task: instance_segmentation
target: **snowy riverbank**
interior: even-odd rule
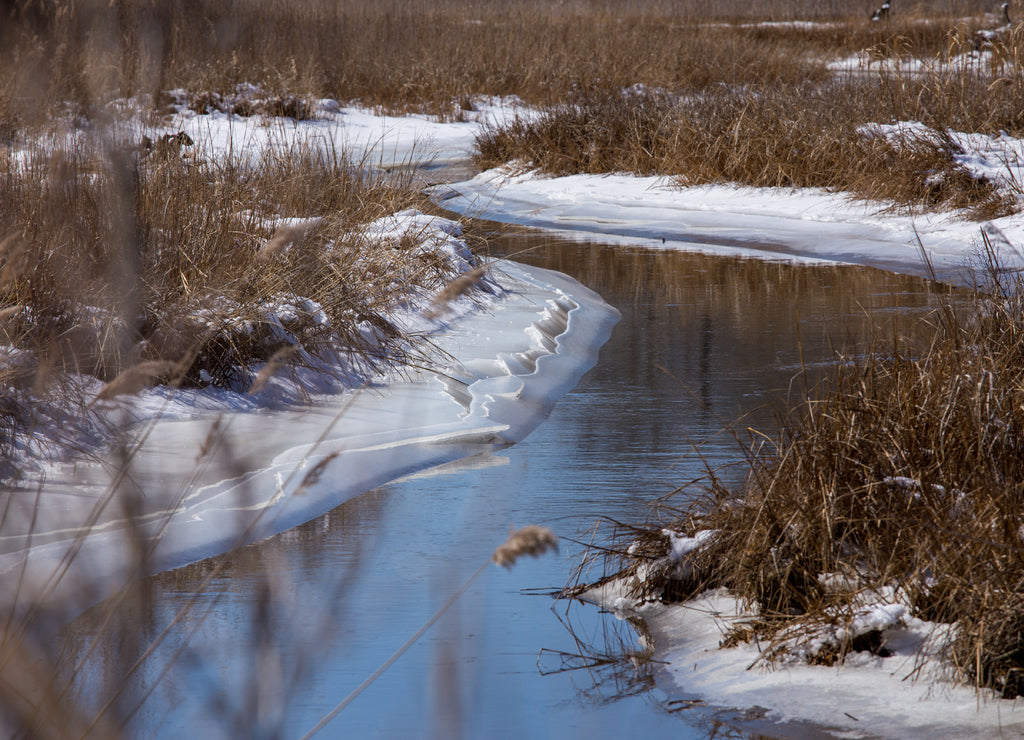
[[[625,175],[577,175],[557,178],[507,167],[487,171],[467,181],[435,188],[435,199],[445,208],[463,215],[554,230],[577,239],[590,239],[654,249],[672,249],[773,260],[822,261],[868,265],[903,273],[928,275],[921,253],[923,247],[938,277],[956,282],[968,282],[970,268],[982,263],[982,228],[989,234],[1004,268],[1024,268],[1024,217],[1018,215],[983,223],[968,221],[952,213],[900,214],[891,212],[886,204],[853,200],[844,194],[815,190],[782,190],[721,185],[679,188],[668,178]],[[1019,142],[1006,144],[1016,151]]]
[[[757,734],[791,737],[807,722],[815,726],[815,737],[872,738],[992,738],[1019,737],[1024,731],[1024,700],[999,700],[991,691],[950,684],[940,661],[925,662],[939,648],[947,628],[907,616],[900,607],[865,612],[864,629],[881,629],[889,655],[882,657],[865,652],[849,654],[842,666],[809,666],[798,658],[768,667],[762,661],[762,645],[752,642],[720,647],[728,631],[755,618],[739,601],[723,590],[709,591],[685,604],[636,604],[624,596],[622,582],[607,585],[584,597],[622,617],[641,617],[656,648],[653,659],[664,664],[655,672],[659,686],[671,696],[691,697],[700,704],[736,708],[749,719],[738,724]]]
[[[314,396],[310,406],[273,410],[252,405],[249,398],[225,393],[204,402],[204,413],[195,413],[200,402],[189,392],[154,388],[123,404],[138,419],[128,442],[124,467],[116,456],[47,466],[38,489],[21,491],[25,510],[12,509],[4,523],[0,567],[4,593],[24,607],[42,600],[74,612],[109,594],[141,573],[164,570],[223,552],[240,542],[251,542],[308,521],[347,499],[400,476],[520,440],[545,418],[552,405],[592,366],[618,315],[597,296],[565,275],[505,263],[491,268],[497,290],[443,325],[430,336],[440,362],[435,368],[402,372],[338,396]]]
[[[297,413],[237,408],[225,425],[224,466],[198,465],[213,422],[191,418],[186,408],[150,428],[135,463],[147,465],[133,481],[146,495],[158,481],[167,497],[149,501],[143,532],[152,545],[146,570],[171,567],[229,548],[241,531],[249,541],[304,521],[338,502],[402,474],[522,438],[593,363],[615,316],[596,296],[569,279],[538,270],[508,266],[497,274],[496,283],[506,289],[451,321],[432,338],[458,361],[438,372],[393,379]],[[962,220],[954,214],[895,215],[885,204],[854,201],[839,193],[716,186],[677,189],[666,179],[618,175],[553,178],[503,168],[433,191],[439,205],[462,214],[553,230],[579,238],[649,248],[667,248],[799,262],[850,262],[923,275],[922,246],[940,276],[959,282],[981,253],[980,229],[987,230],[1005,267],[1024,267],[1024,218],[1015,216],[984,224]],[[1017,703],[990,700],[969,689],[933,685],[914,669],[912,652],[837,669],[788,665],[773,672],[746,669],[758,655],[754,646],[718,650],[722,626],[738,605],[718,594],[699,603],[643,610],[666,666],[659,679],[671,695],[695,696],[713,706],[766,707],[768,721],[811,721],[850,736],[999,734],[1002,727],[1021,725]],[[313,142],[330,151],[366,152],[364,162],[374,166],[463,163],[472,151],[474,136],[487,116],[515,115],[512,106],[480,107],[459,122],[442,123],[422,117],[393,118],[321,101],[316,121],[242,119],[218,112],[203,116],[181,110],[166,130],[184,130],[196,141],[194,156],[257,155],[271,147]],[[37,529],[30,543],[23,532],[3,540],[5,589],[11,594],[26,562],[30,571],[25,583],[44,588],[42,577],[57,568],[77,537],[72,512],[85,513],[108,496],[111,478],[103,463],[75,468],[66,485],[52,484],[68,471],[53,467],[42,495],[52,496],[54,520]],[[86,541],[57,586],[57,595],[78,607],[99,598],[134,574],[121,555],[133,542],[117,511],[110,510]],[[1005,140],[1007,182],[1021,182],[1010,155],[1018,144]],[[19,596],[27,603],[39,592],[23,585]],[[976,142],[979,151],[999,143],[990,139]],[[194,402],[216,412],[215,405],[204,399]]]
[[[669,178],[623,174],[550,177],[515,164],[483,172],[467,181],[434,186],[432,198],[445,209],[466,216],[557,231],[566,236],[660,249],[664,248],[774,260],[835,262],[869,265],[898,272],[927,275],[922,247],[939,278],[967,283],[970,270],[983,262],[982,230],[988,233],[1004,268],[1024,268],[1024,215],[1019,214],[987,222],[967,221],[960,213],[902,213],[886,203],[857,200],[844,193],[810,189],[776,189],[721,185],[679,187]],[[185,130],[195,141],[194,157],[260,156],[271,149],[307,145],[325,152],[346,152],[365,165],[380,167],[411,166],[437,168],[466,164],[475,150],[475,136],[486,126],[539,114],[515,99],[479,98],[454,121],[442,122],[428,116],[385,116],[330,100],[318,101],[315,120],[243,118],[216,111],[201,115],[182,106],[167,124],[166,131]],[[1003,135],[989,136],[949,133],[963,152],[956,159],[971,175],[987,178],[1011,194],[1024,190],[1024,142]],[[893,126],[877,126],[865,136],[930,136],[918,122]]]

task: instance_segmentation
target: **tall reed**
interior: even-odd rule
[[[750,452],[751,472],[745,485],[731,489],[711,474],[705,491],[668,526],[683,533],[712,532],[678,567],[665,560],[670,541],[661,529],[624,535],[639,542],[626,558],[626,574],[646,573],[635,584],[638,596],[684,601],[708,588],[726,587],[758,615],[751,628],[733,633],[726,641],[761,639],[764,660],[785,658],[823,624],[846,626],[864,601],[900,599],[915,617],[953,626],[942,657],[963,684],[993,689],[1009,699],[1024,693],[1024,611],[1024,541],[1021,524],[1024,513],[1024,394],[1024,282],[995,272],[994,282],[962,302],[949,302],[933,316],[934,338],[924,346],[903,344],[897,336],[864,358],[844,357],[821,393],[797,405],[781,417],[781,431],[775,439],[756,438]],[[809,656],[812,661],[833,663],[855,649],[885,654],[884,639],[876,634],[874,640],[848,640]]]

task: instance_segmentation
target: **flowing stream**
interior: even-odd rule
[[[508,233],[494,237],[492,252],[568,273],[596,291],[623,314],[597,365],[532,434],[516,446],[414,475],[361,495],[313,521],[236,553],[156,576],[145,583],[108,620],[109,604],[99,604],[62,633],[62,655],[86,705],[98,706],[116,691],[112,711],[131,718],[132,735],[151,737],[300,737],[371,675],[466,582],[514,526],[543,523],[563,538],[560,553],[521,561],[508,571],[489,566],[412,648],[329,723],[320,737],[540,738],[783,734],[796,729],[765,726],[750,708],[708,708],[660,678],[657,664],[648,660],[639,630],[593,608],[553,599],[549,593],[569,581],[584,542],[611,532],[611,520],[638,525],[652,515],[652,504],[713,468],[732,481],[742,477],[743,448],[753,440],[748,428],[774,433],[773,403],[801,398],[835,359],[835,352],[891,347],[893,336],[910,331],[942,291],[919,279],[858,267],[804,266],[561,241],[545,235]],[[693,486],[671,500],[679,503],[699,489]],[[132,668],[153,642],[158,646]]]

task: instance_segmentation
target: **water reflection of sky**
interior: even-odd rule
[[[912,325],[907,313],[935,298],[920,280],[856,268],[804,267],[661,252],[623,251],[597,246],[561,244],[522,257],[575,276],[619,308],[623,315],[597,365],[539,429],[517,446],[408,479],[356,498],[315,521],[233,556],[142,670],[127,695],[140,697],[181,644],[189,646],[134,720],[140,734],[162,737],[253,735],[249,721],[282,726],[284,737],[300,736],[389,657],[500,543],[512,524],[545,523],[565,538],[584,539],[600,516],[635,524],[647,519],[650,502],[703,473],[704,460],[713,467],[740,459],[737,441],[723,428],[748,413],[733,429],[748,444],[747,426],[771,431],[773,414],[766,404],[804,386],[801,366],[812,376],[837,348],[856,348],[879,322],[878,337],[887,341]],[[636,650],[633,631],[589,607],[554,605],[547,596],[523,594],[524,589],[562,586],[579,549],[566,541],[559,555],[523,562],[510,572],[490,568],[424,638],[326,728],[322,737],[514,737],[705,736],[716,721],[714,714],[680,711],[659,688],[613,702],[608,699],[650,686],[649,672],[626,662],[590,663],[566,672],[566,655],[590,651],[615,653],[619,637]],[[143,616],[122,616],[88,663],[86,692],[108,678],[115,684],[141,648],[127,637],[155,636],[196,592],[212,564],[207,562],[153,579],[152,605]],[[67,630],[72,654],[98,629],[103,609],[96,609]],[[515,252],[547,240],[520,236],[493,247]],[[576,632],[569,632],[558,617],[570,619]],[[284,714],[272,710],[283,696]]]

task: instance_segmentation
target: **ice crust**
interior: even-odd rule
[[[956,213],[903,214],[890,212],[888,204],[852,200],[844,194],[813,189],[798,190],[715,185],[680,188],[668,177],[641,177],[622,174],[551,177],[512,166],[486,171],[467,181],[435,187],[432,195],[446,209],[464,215],[548,229],[575,239],[590,239],[656,249],[674,249],[721,255],[810,263],[832,262],[868,265],[903,273],[928,275],[925,253],[938,277],[961,283],[970,283],[969,268],[978,266],[982,258],[982,229],[987,233],[1003,268],[1024,268],[1024,217],[1017,215],[982,223],[968,221]],[[963,135],[959,140],[964,149],[963,162],[970,170],[1000,180],[1022,181],[1021,169],[1008,169],[1008,162],[1020,162],[1018,140]],[[873,135],[889,135],[892,130],[878,126]]]
[[[409,371],[384,383],[334,396],[318,397],[308,409],[237,411],[216,417],[158,419],[136,428],[131,443],[131,476],[116,486],[116,458],[52,466],[38,493],[23,491],[37,518],[31,525],[32,511],[9,517],[0,540],[2,592],[21,609],[39,601],[71,615],[143,574],[177,567],[283,531],[318,516],[351,497],[401,476],[519,441],[544,420],[554,404],[594,363],[619,314],[593,293],[566,275],[511,263],[492,266],[490,275],[506,290],[486,308],[457,317],[432,337],[440,356],[449,356],[448,364],[433,371]],[[130,530],[122,502],[131,499],[145,510],[133,513],[139,526]],[[212,455],[201,451],[214,440]]]

